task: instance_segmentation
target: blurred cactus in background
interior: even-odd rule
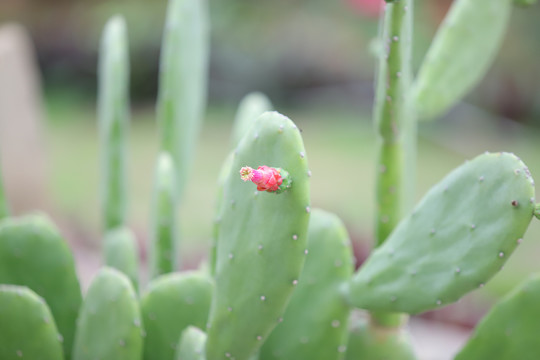
[[[374,120],[377,137],[376,221],[374,251],[355,273],[352,246],[345,226],[337,215],[312,207],[310,195],[311,172],[301,131],[291,119],[273,110],[273,105],[263,93],[248,94],[240,104],[231,136],[233,147],[219,174],[213,240],[208,265],[191,272],[178,272],[178,208],[182,202],[206,102],[208,65],[208,12],[206,0],[170,0],[162,45],[157,113],[160,140],[154,176],[149,252],[149,284],[139,286],[139,253],[137,241],[125,218],[128,210],[126,164],[127,133],[129,118],[129,62],[126,24],[122,16],[113,16],[105,26],[100,50],[98,108],[101,149],[101,189],[104,266],[94,278],[83,300],[72,255],[55,226],[42,215],[10,216],[0,182],[0,357],[6,360],[24,358],[55,360],[68,359],[228,360],[305,359],[415,359],[406,323],[410,315],[440,308],[485,285],[501,268],[522,241],[533,215],[538,215],[532,175],[519,157],[505,152],[481,154],[448,174],[412,209],[415,179],[417,119],[431,120],[447,112],[484,76],[500,45],[512,8],[512,0],[456,0],[442,23],[415,78],[412,69],[413,0],[386,1],[381,18]],[[534,276],[493,308],[455,359],[534,359],[540,349],[535,337],[540,327],[531,315],[539,312],[538,276]],[[354,197],[354,179],[339,173],[331,186],[347,186]],[[379,11],[378,2],[350,2],[373,14]]]

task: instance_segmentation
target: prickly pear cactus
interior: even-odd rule
[[[415,360],[416,358],[412,350],[408,333],[406,328],[398,327],[395,328],[381,327],[366,318],[367,314],[356,311],[351,314],[351,320],[345,360],[356,360],[360,359],[379,360]]]
[[[212,304],[206,349],[207,360],[227,359],[231,358],[246,359],[259,348],[270,332],[279,322],[298,279],[307,254],[307,229],[310,211],[309,192],[309,173],[305,151],[299,130],[287,117],[275,112],[269,112],[260,116],[236,148],[230,175],[224,185],[220,214],[215,272],[216,290]],[[280,194],[257,191],[253,184],[243,182],[238,171],[245,166],[257,167],[262,165],[282,168],[288,171],[292,182],[292,187]]]
[[[175,360],[206,360],[204,354],[204,347],[207,336],[203,331],[198,328],[193,326],[188,326],[182,333],[175,356]]]
[[[340,289],[351,277],[354,269],[352,251],[347,232],[342,222],[337,216],[315,208],[311,215],[308,231],[308,255],[297,285],[282,321],[272,332],[262,348],[259,359],[263,360],[272,359],[342,359],[346,348],[348,330],[347,326],[350,309],[346,303]]]
[[[501,44],[510,16],[513,0],[456,0],[438,31],[419,71],[413,90],[414,105],[419,117],[432,119],[444,113],[464,96],[484,75],[494,59],[495,55]]]
[[[401,222],[382,247],[376,249],[351,282],[351,303],[360,308],[392,312],[420,313],[455,301],[468,292],[485,284],[504,264],[521,239],[533,215],[535,205],[533,181],[526,166],[515,155],[506,153],[490,154],[486,153],[456,169],[429,191],[413,212]]]
[[[108,231],[105,235],[104,246],[105,264],[122,272],[128,276],[137,292],[138,288],[139,268],[139,253],[136,239],[134,233],[128,228],[122,227]]]
[[[70,358],[73,341],[76,320],[81,301],[81,293],[75,269],[73,257],[67,245],[52,223],[42,215],[32,215],[19,218],[7,218],[0,223],[0,283],[27,286],[39,295],[44,298],[50,308],[59,331],[63,338],[63,345],[66,359]]]
[[[537,338],[540,333],[540,324],[538,320],[540,316],[540,274],[535,274],[496,304],[477,326],[472,336],[461,352],[456,356],[455,360],[486,360],[490,359],[507,360],[519,359],[524,360],[536,360],[540,352],[540,343]]]
[[[144,341],[144,359],[151,360],[168,360],[173,358],[181,334],[184,329],[191,325],[201,328],[206,327],[213,289],[213,282],[207,275],[197,272],[175,273],[161,276],[153,280],[149,285],[148,290],[141,299],[141,307],[146,333]]]
[[[152,279],[156,276],[174,271],[177,266],[177,221],[176,217],[177,211],[176,178],[174,165],[172,157],[168,153],[162,152],[159,156],[154,181],[154,186],[152,219],[150,248],[150,271]]]
[[[246,95],[241,101],[236,114],[231,138],[233,147],[235,147],[239,143],[243,136],[249,129],[253,122],[262,114],[267,111],[271,111],[273,108],[272,104],[265,94],[258,92],[253,92]]]
[[[142,358],[142,340],[143,330],[141,322],[141,316],[137,299],[131,282],[124,274],[112,268],[105,267],[101,269],[92,282],[83,303],[78,320],[73,355],[73,360],[133,360]]]
[[[43,360],[63,360],[62,337],[58,332],[52,314],[44,300],[25,286],[6,285],[0,284],[0,359],[5,360],[18,360],[22,359]]]

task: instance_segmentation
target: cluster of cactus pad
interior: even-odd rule
[[[110,19],[104,30],[99,68],[99,120],[102,154],[103,253],[106,266],[97,273],[83,299],[72,255],[60,233],[43,214],[12,217],[0,182],[0,359],[63,360],[168,360],[415,359],[406,325],[408,315],[444,307],[484,284],[499,271],[522,239],[532,217],[538,214],[532,177],[524,163],[512,153],[485,153],[462,165],[433,187],[411,211],[409,207],[412,179],[405,177],[404,169],[414,165],[416,118],[433,118],[449,109],[482,77],[498,48],[511,8],[511,0],[456,0],[437,34],[415,81],[410,68],[413,0],[387,1],[380,38],[386,51],[380,54],[375,119],[379,136],[377,198],[376,249],[356,273],[351,245],[345,226],[336,215],[311,207],[309,186],[311,175],[300,131],[290,119],[272,110],[272,103],[261,93],[250,94],[241,102],[232,135],[233,149],[224,163],[218,181],[215,222],[209,264],[196,271],[177,272],[177,214],[204,107],[208,50],[208,14],[204,0],[170,0],[162,49],[158,110],[162,146],[157,157],[150,235],[149,283],[140,291],[137,241],[125,222],[127,203],[125,176],[126,131],[129,119],[129,68],[126,26],[121,16]],[[536,337],[540,330],[540,277],[535,275],[498,303],[484,319],[456,359],[535,359],[540,353],[540,344]]]

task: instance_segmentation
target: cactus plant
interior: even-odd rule
[[[93,280],[81,308],[78,320],[73,355],[74,360],[94,359],[113,360],[130,360],[142,358],[143,330],[139,305],[131,282],[124,274],[112,268],[105,267],[100,270]]]
[[[175,355],[175,360],[205,360],[204,353],[204,347],[206,339],[206,334],[201,330],[193,326],[190,326],[182,332],[181,338]]]
[[[42,298],[25,286],[5,285],[0,285],[0,358],[6,360],[13,360],[23,358],[39,360],[64,360],[62,345],[62,336],[58,333],[54,319],[49,308]]]
[[[129,277],[136,291],[138,290],[139,266],[139,258],[138,249],[135,245],[136,243],[135,236],[129,228],[121,227],[109,231],[105,234],[104,243],[104,252],[105,264],[121,271]]]

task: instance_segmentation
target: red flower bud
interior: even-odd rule
[[[279,168],[274,168],[266,166],[260,166],[256,171],[250,167],[246,166],[241,169],[240,172],[242,180],[247,181],[251,181],[257,185],[257,191],[277,192],[279,193],[290,187],[290,180],[287,172]],[[285,180],[286,186],[282,187],[284,180],[283,174],[286,178]]]

